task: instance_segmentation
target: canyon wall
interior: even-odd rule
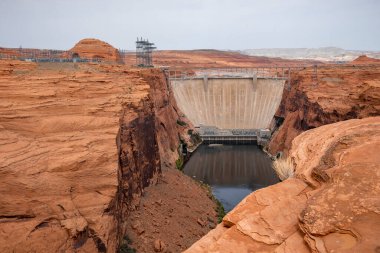
[[[259,78],[254,80],[251,78],[210,78],[206,80],[199,78],[194,79],[188,79],[172,80],[171,85],[178,105],[181,109],[195,126],[205,125],[206,126],[214,126],[223,129],[263,129],[268,128],[273,117],[280,103],[285,81],[280,79],[269,79]]]
[[[161,163],[174,166],[180,137],[189,140],[185,127],[180,126],[175,122],[179,117],[172,95],[168,92],[164,76],[160,70],[132,70],[120,65],[83,64],[65,63],[46,63],[40,64],[2,60],[0,64],[0,196],[0,252],[115,252],[120,238],[125,232],[126,228],[123,222],[129,210],[136,205],[146,186],[156,181],[161,169]]]
[[[356,119],[323,126],[305,132],[296,137],[289,152],[289,157],[294,165],[295,176],[275,185],[258,190],[250,194],[222,219],[224,221],[186,251],[187,253],[196,252],[274,252],[278,253],[311,252],[378,252],[380,248],[378,239],[380,235],[380,210],[379,206],[380,186],[380,158],[377,152],[377,148],[380,144],[380,117],[371,117],[363,119]]]
[[[291,79],[291,91],[285,90],[282,101],[278,110],[276,116],[284,118],[284,122],[273,136],[268,147],[269,153],[275,154],[282,150],[286,155],[291,146],[292,140],[298,135],[304,131],[324,125],[345,120],[380,115],[380,65],[328,65],[324,66],[319,66],[317,72],[317,82],[313,77],[315,73],[313,68],[306,68],[300,71],[292,72]]]
[[[124,106],[120,129],[117,140],[119,153],[119,162],[120,168],[118,178],[119,183],[118,195],[116,201],[117,206],[116,210],[119,228],[117,234],[120,241],[128,228],[126,222],[128,217],[129,211],[138,208],[141,196],[144,192],[144,188],[157,182],[158,176],[161,172],[161,167],[171,168],[175,168],[175,162],[179,156],[179,147],[180,141],[186,142],[190,146],[195,144],[187,133],[187,131],[191,125],[181,126],[177,124],[177,120],[188,121],[179,114],[172,92],[169,91],[165,76],[162,71],[155,69],[147,69],[149,70],[135,71],[136,76],[149,87],[149,96],[141,100],[137,106],[132,104]]]

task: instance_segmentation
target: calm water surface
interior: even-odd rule
[[[280,181],[271,167],[271,159],[255,145],[215,145],[211,146],[203,145],[198,148],[184,167],[184,173],[210,185],[214,195],[223,205],[227,213],[232,209],[246,196],[253,191],[279,182]]]

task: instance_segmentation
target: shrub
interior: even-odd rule
[[[136,250],[128,245],[132,243],[132,240],[127,236],[129,235],[125,235],[123,238],[123,240],[119,247],[118,252],[119,253],[136,253]]]
[[[183,160],[180,156],[176,161],[175,164],[176,162],[176,167],[177,169],[182,171],[183,167]]]
[[[226,214],[223,206],[220,201],[215,198],[214,197],[214,201],[215,201],[217,206],[216,209],[216,210],[218,214],[218,223],[221,223],[225,215]]]
[[[179,119],[177,119],[177,124],[181,126],[186,126],[187,124],[187,123]]]
[[[211,187],[207,184],[201,181],[196,181],[203,187],[204,187],[207,192],[208,197],[216,204],[216,206],[214,210],[217,212],[218,223],[220,223],[222,222],[224,217],[226,214],[224,207],[220,201],[213,195]]]
[[[202,142],[202,140],[199,134],[200,133],[194,132],[193,132],[191,136],[190,135],[191,141],[195,144],[197,144]]]
[[[294,176],[294,166],[290,158],[278,158],[280,159],[276,159],[273,163],[272,166],[275,171],[280,179],[282,181],[286,179]]]
[[[131,244],[132,242],[132,240],[128,237],[130,236],[126,235],[123,237],[124,242],[128,243],[126,244]]]
[[[127,244],[121,244],[119,248],[118,253],[136,253],[136,250],[133,248],[129,248],[131,247]]]

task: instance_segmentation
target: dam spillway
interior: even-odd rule
[[[170,82],[176,102],[181,110],[192,123],[196,126],[208,126],[215,127],[219,129],[266,129],[268,128],[281,101],[283,91],[286,79],[275,78],[234,77],[184,78],[174,79]]]

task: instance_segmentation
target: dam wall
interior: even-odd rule
[[[221,129],[267,129],[281,101],[285,80],[274,78],[264,78],[232,77],[230,78],[203,78],[175,79],[171,80],[172,90],[178,106],[190,121],[196,126],[212,126]]]

